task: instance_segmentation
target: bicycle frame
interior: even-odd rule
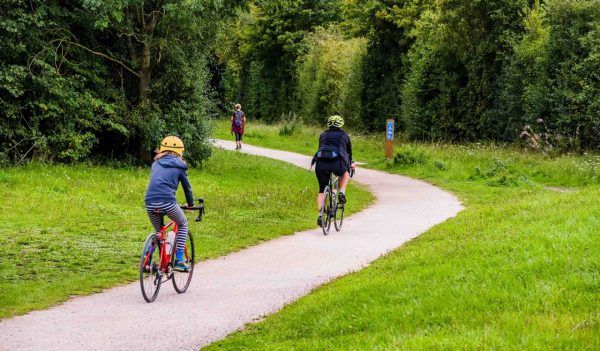
[[[329,203],[323,203],[323,207],[328,209],[327,213],[323,213],[326,218],[324,218],[328,223],[331,218],[335,218],[335,213],[337,210],[338,203],[337,205],[338,198],[337,200],[337,195],[339,191],[339,177],[331,173],[329,180],[328,187],[327,185],[328,190],[327,191],[331,194],[323,200]]]
[[[337,195],[339,191],[339,177],[331,173],[329,181],[329,188],[331,192],[332,196],[330,196],[330,203],[332,211],[335,211],[337,207]]]
[[[166,235],[169,228],[173,226],[172,230],[176,233],[178,230],[178,224],[172,220],[171,220],[165,225],[160,228],[158,237],[159,241],[158,247],[160,254],[160,271],[164,273],[168,273],[168,264],[170,263],[172,254],[175,252],[175,248],[171,248],[171,254],[168,254],[166,248]],[[146,264],[154,252],[155,248],[151,249],[146,256],[144,264]],[[187,247],[184,247],[184,254],[186,258],[189,258],[187,250]]]

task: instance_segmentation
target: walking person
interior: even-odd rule
[[[339,177],[339,184],[340,190],[338,196],[338,200],[341,205],[346,204],[345,190],[350,177],[349,171],[356,168],[352,158],[352,146],[350,138],[346,132],[341,128],[344,124],[343,118],[338,115],[333,115],[328,118],[327,125],[328,129],[323,132],[319,138],[319,148],[312,161],[316,163],[315,170],[316,175],[319,185],[319,192],[317,198],[317,202],[319,213],[317,224],[321,227],[323,219],[320,214],[321,209],[324,205],[324,192],[325,188],[328,184],[331,173]]]
[[[242,149],[242,139],[245,127],[246,121],[246,117],[245,113],[241,109],[241,104],[235,104],[235,110],[231,116],[231,133],[235,134],[236,142],[236,150]]]

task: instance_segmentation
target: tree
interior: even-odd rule
[[[216,30],[215,18],[228,18],[240,1],[199,0],[195,1],[155,0],[102,1],[98,0],[63,1],[48,0],[25,3],[13,0],[0,3],[2,47],[5,51],[0,58],[0,101],[7,116],[0,126],[5,133],[0,139],[5,150],[12,150],[3,157],[10,160],[21,159],[24,153],[52,159],[77,160],[92,154],[121,158],[133,155],[149,158],[150,152],[165,133],[185,136],[189,159],[193,163],[208,157],[210,149],[206,144],[207,132],[206,119],[215,112],[208,65]]]
[[[487,1],[439,0],[431,10],[424,11],[415,31],[416,41],[411,50],[410,58],[411,66],[403,92],[403,118],[410,136],[421,139],[476,140],[485,139],[501,139],[506,126],[498,107],[498,93],[501,89],[499,78],[504,68],[511,59],[512,51],[510,38],[517,34],[523,33],[523,23],[520,16],[520,10],[529,4],[526,0],[500,1]]]
[[[265,0],[256,2],[250,8],[250,18],[240,15],[237,30],[231,34],[238,35],[240,39],[231,41],[241,43],[239,55],[230,58],[238,62],[239,82],[235,89],[239,92],[231,94],[240,97],[242,104],[248,106],[247,112],[254,117],[271,121],[275,120],[283,113],[295,108],[294,93],[296,85],[295,75],[297,58],[306,50],[304,39],[316,26],[323,25],[337,21],[339,17],[338,3],[326,0]]]

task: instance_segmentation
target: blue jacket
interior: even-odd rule
[[[146,204],[163,202],[172,203],[177,203],[176,197],[176,193],[180,180],[184,190],[187,203],[190,205],[194,205],[194,199],[190,183],[186,172],[188,168],[186,164],[178,157],[171,155],[166,155],[153,163],[151,170],[151,178],[146,192],[145,199]]]

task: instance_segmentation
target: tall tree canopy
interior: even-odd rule
[[[351,127],[379,130],[386,118],[396,117],[402,130],[413,139],[465,141],[480,140],[516,141],[520,135],[534,135],[547,146],[576,151],[600,147],[600,7],[595,0],[175,0],[3,0],[0,9],[0,163],[17,163],[30,158],[71,161],[89,158],[145,159],[164,134],[177,134],[186,141],[189,159],[196,163],[209,156],[207,118],[231,109],[234,102],[241,102],[250,117],[272,122],[293,114],[310,123],[323,123],[329,114],[343,114]]]
[[[0,58],[0,107],[5,116],[0,123],[3,152],[0,156],[5,160],[17,161],[25,157],[32,157],[65,160],[78,160],[91,154],[122,158],[128,155],[145,158],[164,134],[178,134],[186,141],[189,160],[197,162],[208,156],[206,119],[214,112],[213,93],[209,84],[211,76],[208,66],[217,27],[215,18],[229,18],[238,2],[211,0],[184,1],[180,0],[137,0],[121,1],[87,0],[72,1],[44,0],[28,2],[10,0],[0,3],[0,35],[2,52]]]
[[[236,37],[243,49],[242,60],[233,59],[239,81],[229,79],[228,94],[247,104],[255,117],[274,120],[283,113],[294,112],[307,121],[321,121],[334,110],[347,115],[352,126],[379,130],[386,118],[397,117],[401,128],[412,138],[427,140],[491,140],[514,141],[526,130],[543,136],[548,144],[569,149],[600,147],[599,126],[598,46],[599,7],[597,0],[367,0],[328,1],[329,12],[325,9],[309,23],[301,16],[291,16],[290,13],[302,13],[298,7],[307,2],[296,1],[278,6],[275,2],[257,1],[245,21],[237,21],[238,34],[230,32],[229,37]],[[342,56],[352,57],[360,66],[346,72],[347,59],[330,60],[333,47]],[[352,45],[339,43],[356,39],[366,40],[366,50],[354,50]],[[314,40],[326,31],[330,40]],[[330,101],[346,101],[334,108]]]

